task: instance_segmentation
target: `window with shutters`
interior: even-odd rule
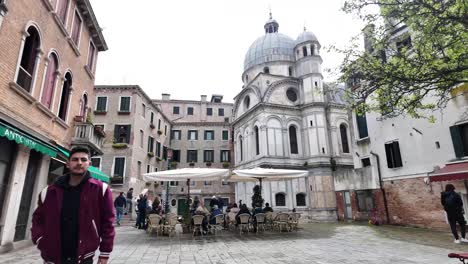
[[[211,108],[207,108],[207,116],[212,116],[213,114],[213,109]]]
[[[214,131],[212,130],[208,130],[204,131],[204,140],[214,140]]]
[[[154,149],[154,138],[150,136],[149,135],[148,140],[147,152],[150,153],[150,152],[153,153]]]
[[[229,131],[227,130],[223,130],[222,133],[222,140],[229,140]]]
[[[165,125],[164,130],[164,134],[166,137],[167,133],[167,125]]]
[[[144,131],[142,130],[140,130],[140,147],[143,148],[144,144]]]
[[[388,168],[395,168],[402,167],[402,162],[399,145],[398,141],[396,141],[389,143],[385,144],[385,149],[387,161],[387,164]]]
[[[124,180],[125,172],[126,158],[124,157],[114,157],[114,163],[112,175],[111,179],[111,184],[123,184]]]
[[[161,128],[161,119],[158,119],[158,130],[162,129]]]
[[[94,73],[95,58],[96,54],[96,48],[93,42],[91,40],[90,42],[88,51],[88,55],[87,66],[90,71]]]
[[[150,124],[153,124],[154,120],[154,112],[151,112],[150,115]]]
[[[107,97],[105,96],[98,96],[96,102],[96,112],[106,112],[107,110]]]
[[[214,162],[214,151],[212,150],[204,150],[204,162]]]
[[[197,150],[187,150],[187,162],[195,162],[193,163],[197,162]]]
[[[121,98],[120,96],[119,108],[119,112],[130,112],[131,106],[130,106],[131,101],[131,97],[123,96]]]
[[[61,22],[65,25],[66,23],[67,14],[69,3],[70,0],[59,0],[57,10],[57,12],[56,12]]]
[[[115,125],[114,130],[114,139],[115,143],[130,143],[130,139],[131,125]]]
[[[467,156],[468,156],[468,123],[464,123],[466,124],[462,124],[450,127],[450,132],[454,149],[456,158],[461,158]]]
[[[187,115],[193,115],[194,111],[193,107],[188,107],[187,110]]]
[[[356,114],[356,121],[358,130],[359,138],[360,139],[368,137],[368,133],[367,122],[365,113],[364,113],[361,115]]]
[[[286,198],[284,193],[278,193],[276,194],[275,195],[275,205],[278,206],[286,206]]]
[[[220,155],[220,161],[223,162],[230,162],[230,151],[228,150],[221,150]]]
[[[172,130],[172,139],[177,140],[181,140],[181,131],[179,130]]]
[[[78,46],[79,46],[80,37],[82,28],[82,20],[77,10],[75,10],[72,29],[72,39],[74,43]]]
[[[161,157],[161,144],[160,142],[156,142],[156,155],[157,157]]]
[[[167,160],[167,152],[168,148],[165,146],[163,146],[163,156],[162,154],[163,160]]]
[[[189,130],[188,133],[188,140],[198,140],[198,131],[196,130]]]

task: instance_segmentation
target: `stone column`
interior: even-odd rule
[[[16,223],[22,195],[24,184],[30,153],[30,149],[22,145],[18,145],[17,157],[13,163],[11,171],[12,175],[9,188],[7,191],[8,195],[7,193],[5,204],[6,212],[4,223],[3,231],[1,235],[1,242],[0,253],[6,251],[13,249],[13,242],[16,229]]]

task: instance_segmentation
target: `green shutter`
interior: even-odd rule
[[[402,161],[399,145],[398,141],[396,141],[392,143],[393,149],[394,159],[395,163],[395,167],[401,167],[403,166]]]
[[[456,158],[460,158],[464,156],[464,152],[461,127],[457,126],[451,126],[450,128],[450,132],[454,149],[455,153]]]
[[[131,129],[131,125],[126,126],[128,127],[127,132],[126,139],[126,143],[130,144],[130,139]]]

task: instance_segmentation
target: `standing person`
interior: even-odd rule
[[[138,204],[138,218],[137,225],[138,229],[145,229],[146,214],[147,204],[147,199],[146,195],[140,198]]]
[[[460,243],[460,239],[457,230],[456,225],[457,221],[460,226],[461,236],[461,242],[468,242],[465,238],[465,228],[466,222],[464,218],[463,202],[459,194],[455,192],[455,187],[451,184],[447,184],[445,188],[445,192],[441,192],[441,202],[446,212],[448,221],[453,235],[455,239],[454,242],[458,244]]]
[[[129,212],[131,216],[132,214],[132,206],[133,192],[133,188],[130,188],[127,192],[126,196],[126,200],[127,204],[125,214],[126,216]]]
[[[120,223],[124,210],[124,209],[126,206],[126,199],[124,196],[124,192],[121,192],[119,196],[114,200],[114,205],[116,209],[117,218],[116,221],[117,225],[120,225]]]
[[[107,184],[92,178],[87,170],[90,165],[90,156],[88,148],[78,147],[71,150],[69,159],[66,165],[70,173],[60,177],[51,185],[42,190],[38,198],[38,206],[33,215],[31,232],[33,242],[38,248],[45,263],[78,264],[92,264],[95,251],[99,248],[100,254],[98,264],[107,264],[112,249],[115,234],[113,224],[115,216],[113,207],[112,194]]]

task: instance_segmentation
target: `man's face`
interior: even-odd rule
[[[69,160],[67,164],[67,168],[69,169],[71,174],[84,174],[87,170],[90,165],[90,162],[88,154],[84,153],[78,152],[72,155]]]

